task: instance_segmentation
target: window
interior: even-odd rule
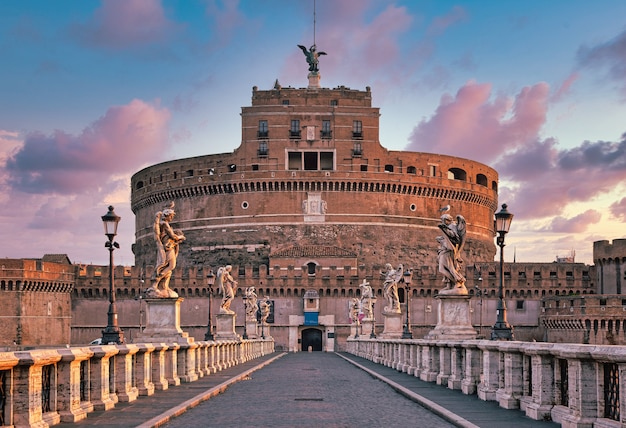
[[[362,156],[362,146],[360,142],[355,142],[353,148],[353,157],[358,157]]]
[[[337,106],[338,104],[338,100],[334,99],[330,101],[330,105],[333,106]]]
[[[334,152],[303,151],[305,152],[288,152],[288,157],[287,161],[289,170],[306,170],[310,171],[321,170],[334,170]]]
[[[519,310],[523,310],[524,308],[524,300],[517,300],[516,303],[516,309]]]
[[[282,105],[288,105],[290,104],[288,99],[284,99],[283,101],[282,99]]]
[[[393,172],[394,170],[394,166],[390,164],[386,164],[388,165],[385,165],[384,170],[386,172]]]
[[[362,132],[362,121],[353,121],[353,138],[360,139],[364,138],[363,137]]]
[[[429,176],[434,177],[438,176],[437,175],[437,166],[435,165],[429,165]]]
[[[259,144],[258,156],[261,157],[267,157],[268,155],[268,145],[267,141],[260,141]]]
[[[412,166],[408,166],[410,167],[407,167],[407,173],[410,174],[416,174],[417,172],[416,167]]]
[[[485,187],[487,187],[488,183],[487,177],[483,174],[477,174],[476,179],[476,183]]]
[[[323,120],[322,122],[321,137],[323,139],[330,139],[332,136],[331,125],[331,121],[329,120]]]
[[[268,138],[269,134],[268,129],[268,124],[267,120],[261,120],[259,121],[258,134],[257,132],[258,138]]]
[[[300,137],[300,121],[298,120],[291,120],[290,134],[290,138],[294,138],[299,139]]]
[[[307,265],[307,271],[308,275],[315,275],[316,271],[316,263],[312,262],[309,262]]]
[[[368,165],[366,164],[362,164],[360,170],[363,172],[367,172],[368,170]]]

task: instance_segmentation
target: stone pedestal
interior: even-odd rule
[[[308,75],[308,80],[309,82],[308,89],[319,89],[320,87],[320,83],[321,75],[317,72],[310,72]]]
[[[240,336],[236,334],[235,329],[235,323],[236,315],[233,313],[221,313],[216,315],[216,323],[215,340],[241,340]]]
[[[477,338],[477,332],[472,325],[469,303],[470,296],[464,295],[439,295],[438,316],[438,322],[435,328],[426,335],[425,339],[444,340],[465,340]]]
[[[370,319],[363,319],[361,322],[361,334],[366,338],[370,338],[371,336],[372,331],[376,332],[372,329],[375,329],[374,320]]]
[[[137,341],[151,343],[173,343],[193,343],[194,339],[189,337],[188,333],[182,331],[180,327],[180,305],[184,298],[145,298],[146,308],[146,328],[136,336]]]
[[[248,337],[248,339],[256,339],[260,337],[258,325],[256,321],[257,320],[246,320],[246,333]]]
[[[362,326],[359,322],[359,324],[352,323],[350,329],[350,337],[354,338],[358,338],[357,337],[364,334],[364,331],[362,330]]]
[[[393,313],[383,312],[384,324],[384,328],[383,332],[380,337],[384,339],[396,339],[402,337],[403,328],[402,313]]]

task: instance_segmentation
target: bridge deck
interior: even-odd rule
[[[470,427],[558,427],[556,423],[531,420],[520,411],[502,409],[496,403],[484,401],[414,377],[349,354],[314,353],[274,353],[202,378],[195,382],[185,383],[129,403],[117,403],[115,409],[90,413],[87,418],[76,423],[65,423],[55,426],[62,428],[96,425],[100,427],[140,426],[146,427],[233,426],[269,427],[316,426],[339,427],[367,426],[374,427],[405,425],[438,428],[455,426]]]

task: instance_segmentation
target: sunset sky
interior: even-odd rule
[[[133,265],[134,217],[130,208],[130,175],[151,164],[179,158],[232,151],[241,143],[240,107],[250,105],[253,86],[270,90],[277,78],[282,86],[307,87],[308,66],[297,44],[315,45],[328,54],[320,58],[321,86],[332,88],[341,85],[360,90],[371,87],[374,106],[381,108],[380,143],[389,149],[440,153],[481,161],[500,173],[500,203],[506,203],[515,215],[506,243],[505,261],[550,262],[575,250],[576,261],[592,264],[593,241],[626,238],[626,0],[447,1],[317,0],[314,27],[313,0],[61,0],[4,0],[0,2],[0,216],[1,258],[38,258],[48,253],[66,253],[74,263],[109,264],[101,218],[111,203],[122,220],[116,241],[122,246],[115,254],[117,264]]]

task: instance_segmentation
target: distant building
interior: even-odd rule
[[[0,259],[0,336],[0,346],[9,347],[41,347],[71,343],[71,321],[72,315],[71,294],[75,284],[75,268],[66,255],[49,254],[40,259]]]

